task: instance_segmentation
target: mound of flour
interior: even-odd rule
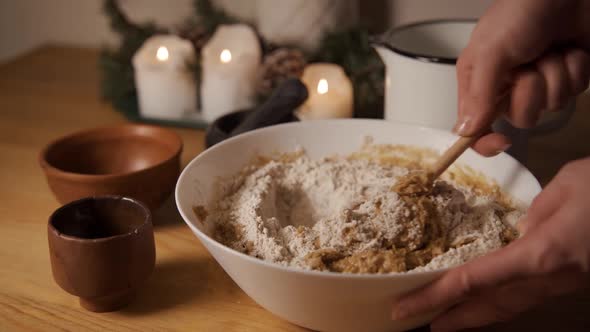
[[[336,157],[322,160],[312,160],[303,155],[289,160],[274,160],[258,166],[250,166],[233,178],[219,180],[220,193],[214,204],[206,207],[207,214],[204,221],[214,238],[232,248],[258,258],[288,266],[344,272],[398,272],[436,269],[453,266],[501,247],[514,238],[514,230],[509,226],[523,214],[517,210],[503,206],[491,197],[474,195],[470,190],[442,181],[437,182],[428,204],[408,201],[391,190],[397,180],[409,172],[407,168],[381,165],[370,161]]]

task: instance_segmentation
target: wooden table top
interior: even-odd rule
[[[81,309],[75,297],[60,289],[53,280],[49,264],[46,231],[47,218],[59,205],[49,190],[37,160],[40,149],[51,139],[80,129],[125,122],[124,118],[98,97],[97,51],[57,47],[45,47],[0,66],[0,331],[51,331],[55,330],[148,331],[174,330],[231,331],[306,331],[274,316],[253,302],[225,273],[181,220],[171,198],[155,215],[157,256],[156,269],[133,303],[119,312],[97,314]],[[590,97],[579,102],[580,111],[566,131],[533,141],[531,145],[530,168],[544,183],[568,160],[590,154],[590,145],[581,143],[590,130]],[[485,331],[519,331],[523,330],[546,331],[587,331],[590,326],[590,294],[579,293],[554,301],[511,322],[485,329]],[[184,140],[183,166],[203,150],[204,135],[202,131],[173,128]],[[576,145],[564,144],[567,140],[580,143]]]

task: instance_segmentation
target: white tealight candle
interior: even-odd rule
[[[353,113],[353,89],[352,84],[342,68],[338,65],[325,63],[317,63],[306,66],[301,79],[308,89],[309,96],[305,103],[298,109],[297,116],[302,120],[325,119],[330,118],[345,118],[352,117]]]
[[[197,111],[197,89],[193,74],[188,65],[195,60],[194,48],[190,42],[173,35],[157,35],[148,39],[136,53],[133,58],[133,63],[135,74],[135,82],[140,112],[142,116],[146,117],[164,119],[178,119]]]
[[[202,49],[202,68],[201,99],[202,113],[205,120],[212,121],[224,114],[253,106],[255,102],[255,79],[261,60],[261,50],[258,38],[254,31],[247,25],[238,24],[234,25],[220,25],[209,41]]]

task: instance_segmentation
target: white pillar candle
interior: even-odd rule
[[[250,26],[239,24],[234,25],[220,25],[207,44],[203,47],[202,52],[201,108],[204,119],[208,121],[212,121],[221,116],[230,112],[255,106],[255,82],[257,71],[261,61],[261,47],[257,36]]]
[[[190,42],[173,35],[157,35],[148,39],[136,53],[132,60],[134,68],[135,82],[140,113],[144,117],[167,119],[178,119],[197,112],[197,90],[193,72],[189,68],[190,63],[195,63],[195,50]]]
[[[267,0],[257,0],[257,11],[258,29],[265,38],[271,42],[279,44],[294,44],[302,47],[307,51],[313,51],[320,45],[321,39],[326,32],[351,26],[358,21],[358,1],[340,0],[291,0],[287,1]]]
[[[353,116],[353,87],[351,82],[341,67],[335,64],[323,63],[317,63],[306,66],[301,79],[307,88],[309,97],[297,112],[297,116],[302,120],[324,119],[331,118],[348,118]]]

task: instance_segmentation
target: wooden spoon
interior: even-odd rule
[[[412,172],[405,176],[399,179],[392,189],[394,191],[403,196],[421,196],[430,193],[433,187],[434,182],[454,161],[476,141],[480,137],[476,135],[477,136],[465,137],[460,137],[452,146],[448,148],[436,162],[432,165],[428,171],[424,172]]]
[[[480,136],[475,136],[465,137],[461,137],[439,157],[439,159],[432,165],[429,176],[431,181],[433,181],[441,175],[450,165],[472,145]]]

